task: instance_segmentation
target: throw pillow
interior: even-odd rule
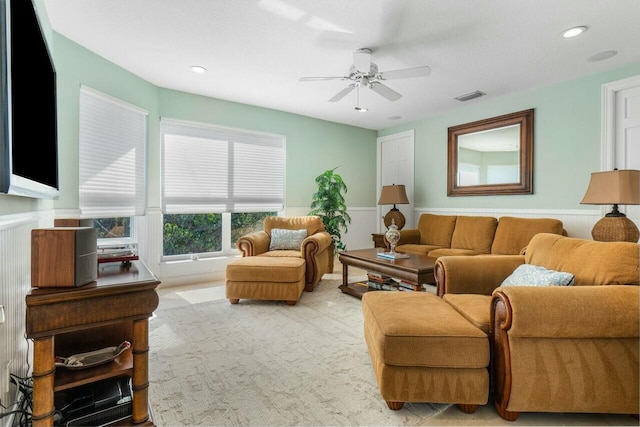
[[[572,285],[574,280],[573,274],[569,273],[550,270],[543,267],[529,264],[524,264],[519,266],[516,270],[502,282],[501,286],[565,286]]]
[[[298,230],[280,229],[271,229],[271,237],[269,250],[300,250],[302,242],[307,236],[307,229],[302,229]]]

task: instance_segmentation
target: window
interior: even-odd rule
[[[162,119],[160,128],[162,143],[162,195],[164,256],[172,256],[216,252],[227,252],[233,250],[238,237],[247,232],[262,228],[262,221],[266,215],[274,215],[284,208],[285,139],[281,136],[172,120]]]
[[[147,135],[147,112],[136,107],[83,86],[80,91],[79,124],[79,206],[83,216],[92,218],[143,215],[146,203],[145,182],[145,155]]]

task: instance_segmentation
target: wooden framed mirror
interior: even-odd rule
[[[447,196],[453,196],[528,194],[533,194],[532,180],[533,176],[533,139],[534,109],[521,111],[448,128],[448,177]]]

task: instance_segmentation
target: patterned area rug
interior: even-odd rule
[[[340,292],[338,280],[322,280],[313,292],[304,292],[296,306],[288,306],[282,302],[242,300],[238,305],[231,305],[224,297],[224,286],[208,291],[179,292],[180,297],[171,299],[163,298],[150,323],[150,387],[149,396],[156,424],[160,426],[213,425],[271,426],[366,425],[419,425],[450,406],[424,403],[406,404],[401,411],[390,411],[379,394],[363,335],[363,323],[360,300]]]

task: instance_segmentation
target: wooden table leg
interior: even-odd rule
[[[54,347],[54,339],[53,336],[35,339],[34,344],[33,391],[32,424],[34,427],[39,426],[53,426],[54,422],[54,376],[55,372]]]
[[[149,419],[148,402],[148,354],[149,350],[148,333],[148,319],[138,320],[133,322],[133,367],[132,390],[133,394],[132,411],[132,421],[134,424],[143,423]]]
[[[342,276],[343,284],[345,287],[348,286],[348,265],[344,263],[342,265]]]

